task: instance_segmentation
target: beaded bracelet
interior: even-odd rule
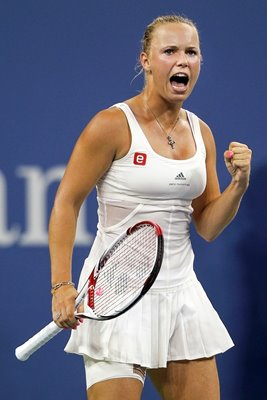
[[[74,286],[74,283],[71,281],[64,281],[60,282],[56,284],[53,285],[51,289],[51,294],[54,294],[56,290],[63,286],[70,285],[70,286]]]

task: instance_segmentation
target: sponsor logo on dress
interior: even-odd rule
[[[184,172],[180,172],[175,178],[175,180],[186,180],[186,178],[183,173]]]
[[[135,165],[143,166],[146,165],[147,155],[147,154],[139,152],[135,152],[137,153],[134,153],[134,157],[133,162]]]
[[[190,186],[190,183],[187,182],[187,179],[183,172],[181,170],[175,177],[172,182],[169,183],[169,186]]]

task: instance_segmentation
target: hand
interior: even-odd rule
[[[246,144],[235,142],[231,142],[229,146],[229,150],[224,152],[224,158],[226,166],[233,179],[233,182],[237,183],[240,188],[245,191],[249,185],[249,181],[251,166],[251,162],[252,152]]]
[[[75,329],[83,322],[82,318],[75,318],[75,300],[78,295],[77,290],[72,286],[66,285],[60,287],[54,292],[52,300],[52,307],[53,319],[56,324],[61,328],[67,329],[72,328],[70,329]],[[79,312],[83,311],[81,305],[79,308]]]

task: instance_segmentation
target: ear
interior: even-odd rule
[[[146,72],[150,72],[150,61],[148,56],[145,52],[141,52],[140,57],[140,64],[141,64],[144,71]]]

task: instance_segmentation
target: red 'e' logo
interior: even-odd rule
[[[142,166],[146,164],[147,155],[145,153],[141,153],[137,152],[134,154],[134,158],[133,163],[136,165],[142,165]]]

